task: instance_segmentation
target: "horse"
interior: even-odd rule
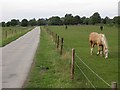
[[[97,55],[99,55],[103,56],[104,54],[105,58],[108,58],[108,47],[107,40],[105,36],[105,34],[99,34],[96,32],[92,32],[91,34],[90,32],[89,39],[89,40],[91,48],[91,52],[90,52],[92,56],[93,54],[93,49],[96,44],[98,46],[98,50]],[[101,48],[100,49],[100,47],[101,47]]]
[[[103,26],[100,26],[100,30],[102,31],[103,30]]]

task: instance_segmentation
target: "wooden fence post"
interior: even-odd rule
[[[52,38],[53,36],[53,31],[52,33]]]
[[[117,82],[112,82],[111,88],[113,89],[111,90],[117,90]]]
[[[6,39],[7,37],[7,29],[5,33]]]
[[[51,31],[49,29],[49,33],[51,36]]]
[[[47,33],[48,33],[48,29],[46,28]]]
[[[75,55],[75,49],[73,47],[72,52],[72,57],[71,70],[71,78],[73,81],[74,77],[74,67]]]
[[[59,34],[58,36],[57,40],[58,38],[57,43],[57,49],[59,46]]]
[[[52,35],[51,29],[50,31],[50,35]]]
[[[62,56],[63,50],[63,38],[61,38],[61,49],[60,53]]]
[[[13,34],[11,36],[13,37],[14,30],[9,31]]]
[[[57,35],[56,33],[55,40],[56,45],[57,43]]]

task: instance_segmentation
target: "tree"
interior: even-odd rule
[[[80,24],[80,18],[77,14],[74,18],[74,24]]]
[[[88,25],[90,21],[89,18],[85,18],[83,22],[84,24]]]
[[[99,23],[101,23],[101,18],[99,13],[97,12],[96,12],[90,17],[91,21],[91,25],[92,23],[93,25]]]
[[[81,19],[80,23],[83,24],[85,24],[85,22],[84,22],[86,18],[84,15]]]
[[[103,24],[107,24],[110,23],[110,18],[106,16],[102,21]]]
[[[9,20],[6,24],[7,27],[11,26],[11,22]]]
[[[19,20],[13,19],[11,21],[11,26],[15,26],[19,24]]]
[[[2,27],[5,27],[6,26],[4,21],[3,23],[2,21]]]
[[[34,18],[30,20],[29,21],[29,25],[33,26],[37,25],[37,22],[35,18]]]
[[[44,19],[38,19],[37,24],[38,25],[46,25],[46,20]]]
[[[23,19],[21,22],[21,26],[26,27],[24,26],[28,26],[28,20],[27,19]]]
[[[64,20],[65,25],[70,25],[74,24],[74,19],[72,15],[73,14],[66,14],[65,17],[65,22]]]
[[[115,16],[113,19],[113,23],[116,24],[120,25],[120,16]]]
[[[65,18],[63,17],[61,18],[60,18],[62,22],[62,24],[65,24]]]
[[[50,25],[62,25],[62,21],[61,21],[60,17],[56,16],[49,18],[48,23]]]

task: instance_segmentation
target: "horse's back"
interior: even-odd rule
[[[99,34],[97,32],[93,32],[91,33],[90,33],[89,37],[89,41],[97,41],[98,37],[99,39]]]

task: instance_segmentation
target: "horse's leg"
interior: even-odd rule
[[[90,51],[91,55],[93,55],[93,49],[94,45],[93,45],[92,41],[90,42],[91,46],[91,53]]]
[[[103,56],[103,46],[101,46],[100,56]]]
[[[99,44],[97,44],[98,48],[97,56],[98,55],[100,54],[100,48]]]

